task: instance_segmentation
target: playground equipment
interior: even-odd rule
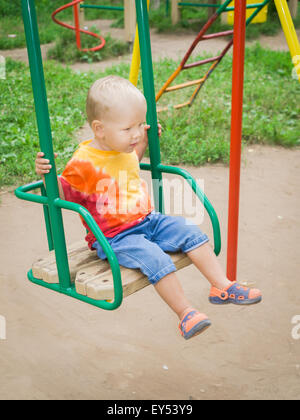
[[[177,24],[180,19],[180,10],[183,8],[193,7],[196,8],[208,8],[208,17],[211,17],[216,11],[220,5],[227,0],[209,0],[205,3],[180,1],[177,0],[166,0],[166,14],[169,15],[169,2],[171,1],[171,16],[173,24]],[[233,25],[234,19],[234,0],[232,0],[232,9],[229,9],[223,13],[221,17],[224,24],[228,24]],[[251,23],[259,23],[267,21],[267,5],[255,16]],[[250,7],[254,7],[254,9],[259,2],[256,0],[247,0],[247,6],[246,18],[250,17],[251,13]]]
[[[59,8],[52,13],[52,18],[55,23],[64,27],[75,31],[77,48],[82,51],[97,51],[101,49],[105,46],[105,41],[103,37],[99,35],[81,28],[84,24],[84,9],[110,10],[124,13],[124,27],[125,35],[124,37],[127,42],[132,42],[134,37],[136,22],[134,4],[132,0],[124,0],[124,6],[92,5],[85,4],[84,0],[73,0],[73,1]],[[81,33],[92,36],[101,40],[101,45],[88,49],[81,49]],[[57,19],[56,15],[66,9],[71,7],[73,8],[74,26],[65,23]]]
[[[52,168],[49,174],[45,176],[46,189],[41,181],[36,182],[17,188],[15,193],[18,198],[43,205],[45,223],[50,254],[47,258],[36,261],[28,272],[28,279],[34,283],[93,305],[106,310],[113,310],[120,306],[124,297],[149,284],[148,280],[137,270],[130,270],[120,266],[111,247],[90,213],[83,206],[60,199],[58,188],[47,99],[34,0],[22,0],[22,10],[29,60],[40,143],[40,149],[50,161]],[[151,128],[148,133],[151,164],[140,163],[141,169],[151,171],[155,209],[164,213],[164,205],[162,179],[162,173],[169,173],[179,175],[186,179],[191,188],[203,204],[212,222],[214,242],[214,251],[218,255],[221,248],[220,230],[218,218],[211,204],[190,174],[185,170],[175,167],[163,165],[160,159],[157,119],[149,29],[147,5],[146,0],[136,0],[136,6],[139,38],[140,42],[144,92],[148,104],[147,121]],[[107,255],[108,262],[100,260],[81,243],[72,245],[67,251],[62,216],[62,209],[75,211],[84,219]],[[185,254],[179,253],[171,256],[178,269],[191,263]],[[41,189],[41,195],[33,194],[32,190]]]
[[[224,0],[223,4],[219,5],[215,13],[210,17],[205,25],[201,29],[177,68],[168,79],[158,92],[156,96],[156,101],[159,101],[163,94],[192,86],[196,86],[189,100],[183,103],[172,106],[176,109],[192,105],[204,84],[212,73],[217,67],[223,58],[230,49],[233,44],[233,37],[219,55],[192,63],[187,63],[199,42],[226,36],[233,36],[232,30],[205,35],[210,27],[211,27],[218,17],[227,12],[233,13],[235,8],[231,6],[233,0]],[[300,81],[300,48],[296,33],[286,0],[274,0],[288,44],[293,62],[295,66],[299,81]],[[187,82],[171,86],[172,83],[182,71],[203,65],[208,63],[212,63],[210,67],[202,77],[195,80],[188,80]],[[261,13],[265,10],[271,0],[265,0],[260,3],[256,3],[250,2],[245,6],[248,13],[246,21],[246,27]],[[176,5],[192,5],[200,7],[216,7],[216,4],[207,4],[179,3],[175,0]],[[169,106],[158,108],[158,112],[169,110]]]
[[[293,63],[295,67],[296,73],[298,77],[300,83],[300,46],[295,29],[288,6],[286,0],[274,0],[281,23],[289,48]],[[297,7],[294,4],[294,13]]]
[[[85,30],[81,29],[80,27],[79,8],[79,4],[84,0],[75,0],[63,6],[54,11],[51,16],[54,22],[61,26],[75,31],[77,48],[81,51],[97,51],[101,49],[105,46],[105,39],[101,36],[92,32]],[[70,25],[63,22],[57,19],[56,15],[62,11],[73,6],[74,22],[75,26]],[[81,48],[81,33],[89,35],[101,40],[101,44],[95,47],[91,48],[84,48],[86,49]]]
[[[268,4],[262,8],[251,21],[252,24],[259,23],[263,23],[267,21],[268,8]],[[235,0],[233,0],[231,6],[234,9],[229,11],[222,14],[223,22],[233,26],[234,22],[234,12]],[[252,7],[256,8],[257,4],[257,0],[247,0],[246,20],[247,19],[252,16]]]

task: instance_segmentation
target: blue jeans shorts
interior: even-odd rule
[[[106,238],[110,244],[115,254],[120,265],[130,268],[140,269],[148,278],[150,283],[154,284],[169,273],[176,271],[176,268],[170,256],[163,251],[174,252],[182,251],[186,253],[208,242],[208,237],[200,230],[198,226],[191,224],[185,218],[178,216],[169,216],[153,211],[141,222],[135,226],[122,232],[111,238]],[[106,256],[100,244],[97,241],[92,245],[100,259],[105,260]]]

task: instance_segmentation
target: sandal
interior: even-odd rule
[[[201,313],[196,310],[192,310],[188,309],[184,314],[179,324],[179,329],[181,334],[186,340],[191,338],[201,333],[211,325],[211,321],[207,317],[205,314]]]
[[[236,282],[234,282],[225,289],[219,289],[215,287],[212,287],[210,293],[209,297],[209,301],[214,304],[224,304],[231,303],[241,305],[247,305],[257,303],[262,300],[262,296],[260,290],[256,289],[248,288],[240,285]]]

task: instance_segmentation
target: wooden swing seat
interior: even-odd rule
[[[114,300],[114,289],[112,272],[108,261],[99,259],[95,251],[91,251],[87,246],[86,242],[83,240],[68,247],[68,257],[71,281],[75,286],[77,293],[97,300]],[[54,251],[50,251],[47,255],[39,258],[33,263],[32,268],[33,276],[47,283],[59,283],[55,255]],[[134,293],[150,284],[147,277],[138,269],[130,269],[120,265],[121,275],[123,290],[123,297],[129,296],[130,294]],[[172,259],[175,265],[177,270],[186,267],[192,263],[187,254],[180,252],[168,253]]]

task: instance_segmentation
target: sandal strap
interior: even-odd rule
[[[210,292],[210,297],[217,297],[221,299],[222,300],[227,300],[229,296],[227,290],[221,289],[215,288],[217,287],[212,286]],[[235,283],[234,281],[233,284]],[[231,284],[230,287],[232,286]]]

